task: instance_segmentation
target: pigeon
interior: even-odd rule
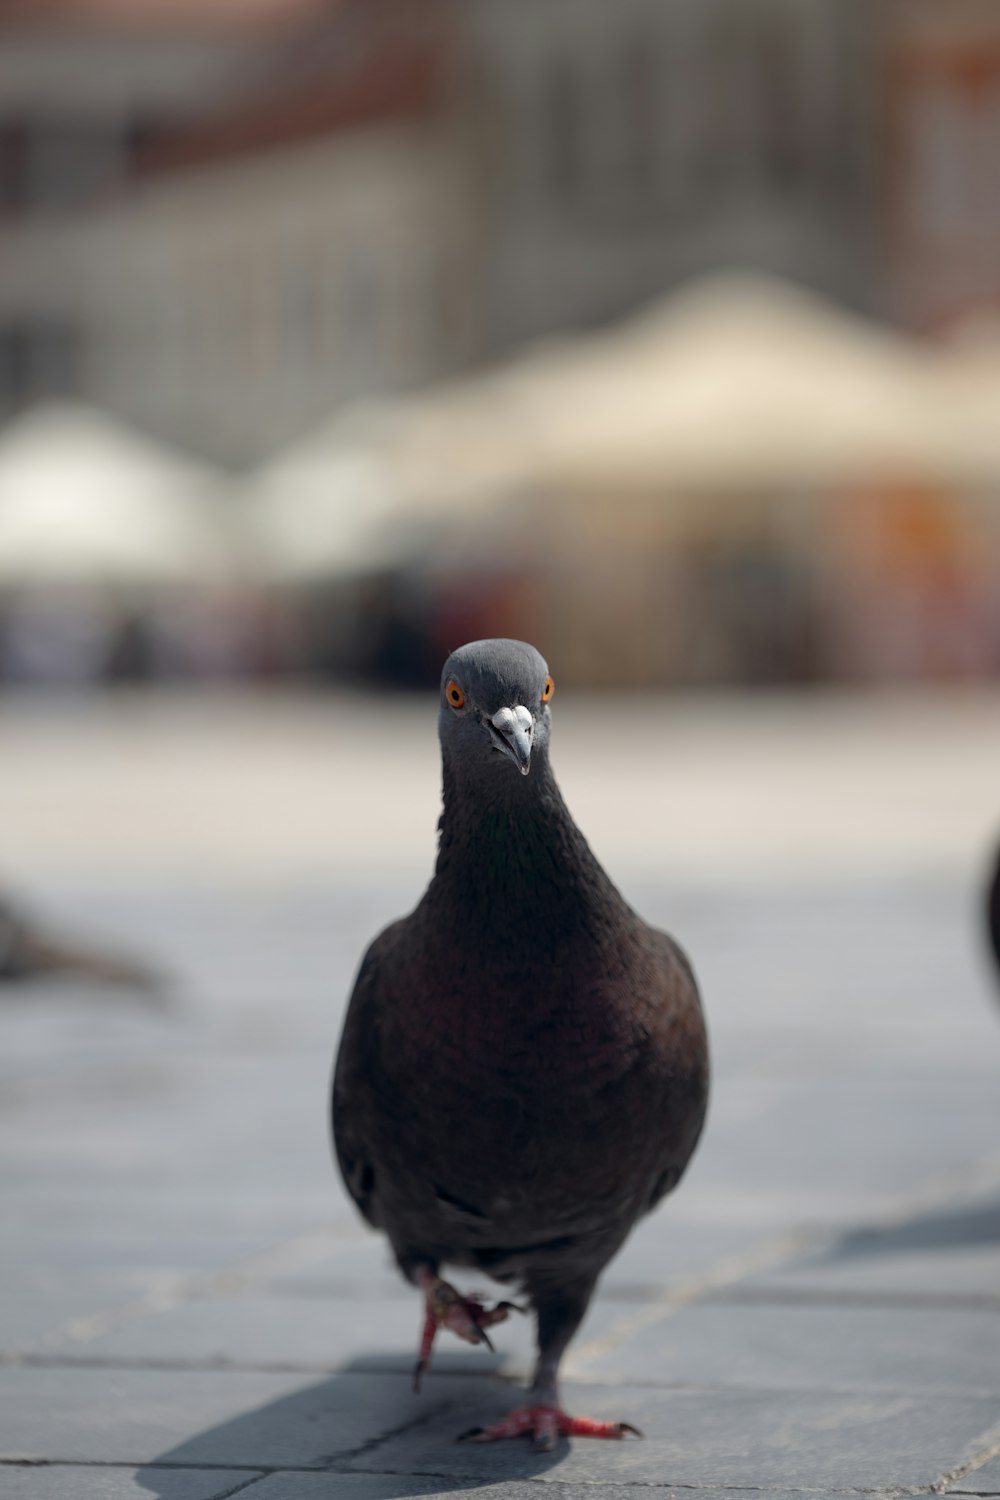
[[[424,1320],[414,1381],[418,1389],[439,1327],[492,1349],[488,1329],[522,1304],[461,1295],[440,1273],[445,1266],[473,1268],[517,1289],[537,1320],[537,1360],[528,1399],[504,1419],[461,1435],[481,1443],[525,1433],[542,1452],[567,1436],[619,1438],[638,1431],[626,1423],[570,1416],[559,1402],[559,1366],[604,1270],[638,1220],[678,1184],[698,1141],[706,1112],[709,1071],[706,1031],[694,973],[680,946],[634,913],[596,859],[565,806],[548,759],[554,681],[541,654],[526,642],[498,639],[466,644],[448,656],[441,678],[439,728],[443,767],[443,806],[434,876],[415,910],[377,935],[363,957],[347,1010],[332,1083],[332,1124],[336,1155],[346,1187],[365,1220],[386,1235],[400,1273],[423,1294]],[[595,707],[593,729],[611,774],[627,772],[627,725]]]
[[[165,988],[163,976],[132,957],[84,943],[54,935],[38,925],[25,911],[5,897],[0,897],[0,983],[4,984],[57,976],[138,991],[150,998],[162,999]]]

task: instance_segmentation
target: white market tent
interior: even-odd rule
[[[472,506],[486,507],[488,500],[525,472],[527,450],[509,440],[508,419],[499,417],[492,382],[483,377],[433,388],[428,394],[389,401],[368,401],[342,412],[273,457],[250,477],[245,487],[247,525],[260,569],[281,582],[328,578],[394,563],[456,515],[464,516]]]
[[[0,584],[86,583],[141,586],[213,580],[229,577],[237,565],[240,547],[224,502],[222,479],[209,467],[137,433],[100,410],[63,401],[34,408],[0,432]]]
[[[466,498],[522,483],[651,484],[664,490],[829,485],[892,471],[963,484],[1000,481],[1000,361],[995,352],[953,353],[918,342],[845,311],[816,295],[758,274],[704,277],[609,331],[538,346],[490,373],[400,402],[385,415],[381,450],[401,466],[401,484],[412,483],[412,461],[421,490],[437,479],[448,492],[464,484]]]
[[[550,477],[574,484],[652,485],[664,489],[757,490],[807,486],[824,487],[890,475],[927,478],[955,485],[1000,482],[1000,431],[996,374],[985,359],[975,362],[932,349],[845,312],[813,295],[761,277],[713,277],[653,307],[610,339],[606,361],[592,360],[562,416],[545,425],[543,468]],[[549,410],[557,411],[550,389],[542,388]]]
[[[341,423],[336,420],[260,467],[247,483],[244,498],[246,527],[260,570],[277,581],[305,581],[356,572],[392,559],[395,546],[393,531],[386,523],[396,514],[396,496],[381,458],[352,442]]]
[[[267,567],[288,577],[343,571],[402,553],[420,528],[447,531],[452,522],[516,521],[517,500],[567,511],[590,494],[602,505],[645,492],[680,517],[699,493],[760,495],[824,490],[885,479],[917,480],[996,491],[1000,485],[1000,361],[995,352],[949,353],[882,328],[803,290],[760,275],[718,275],[699,280],[611,330],[542,344],[489,371],[433,386],[412,396],[364,405],[329,422],[257,474],[253,507]]]

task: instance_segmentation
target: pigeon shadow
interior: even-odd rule
[[[343,1370],[249,1407],[197,1432],[139,1467],[136,1478],[141,1487],[160,1500],[176,1500],[178,1469],[329,1474],[332,1487],[349,1476],[378,1475],[380,1500],[480,1487],[514,1479],[531,1479],[562,1461],[569,1447],[564,1439],[549,1453],[535,1453],[526,1438],[487,1445],[459,1444],[459,1433],[498,1419],[517,1402],[524,1387],[496,1378],[499,1356],[473,1377],[458,1355],[454,1364],[442,1357],[417,1396],[412,1390],[412,1361],[359,1357]],[[225,1372],[257,1384],[287,1383],[287,1377],[238,1370]]]
[[[889,1228],[862,1228],[849,1232],[828,1251],[824,1258],[830,1262],[884,1255],[895,1255],[952,1249],[959,1250],[1000,1244],[1000,1200],[994,1202],[930,1213]]]

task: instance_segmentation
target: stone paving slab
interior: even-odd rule
[[[950,1487],[955,1493],[967,1493],[983,1495],[1000,1495],[1000,1454]]]
[[[483,1446],[455,1443],[457,1433],[498,1416],[519,1398],[517,1388],[494,1380],[440,1376],[414,1397],[404,1376],[349,1374],[314,1382],[233,1372],[24,1369],[0,1372],[0,1449],[7,1457],[46,1457],[57,1461],[256,1468],[347,1468],[475,1482],[552,1477],[566,1482],[765,1487],[852,1488],[928,1486],[956,1464],[996,1417],[996,1397],[766,1391],[653,1390],[639,1386],[569,1385],[565,1396],[570,1409],[632,1421],[648,1434],[643,1442],[562,1444],[552,1455],[534,1455],[522,1441]]]
[[[423,1317],[421,1302],[412,1290],[408,1299],[367,1297],[359,1309],[358,1300],[302,1298],[254,1295],[191,1299],[175,1307],[130,1319],[82,1344],[68,1339],[47,1345],[52,1352],[102,1362],[229,1364],[250,1368],[286,1367],[313,1370],[360,1369],[408,1374],[413,1370]],[[507,1322],[490,1331],[497,1356],[480,1347],[466,1345],[445,1331],[435,1347],[435,1368],[478,1375],[492,1369],[523,1379],[532,1366],[534,1350],[533,1318],[512,1313]],[[634,1305],[605,1297],[594,1300],[580,1337],[600,1337],[634,1309]],[[465,1285],[476,1285],[476,1278],[464,1277]]]
[[[32,1346],[51,1332],[108,1304],[148,1296],[170,1279],[172,1272],[124,1269],[119,1266],[56,1268],[49,1266],[15,1264],[4,1256],[0,1278],[0,1357]]]
[[[570,1384],[563,1391],[567,1408],[596,1417],[631,1421],[645,1433],[644,1441],[563,1443],[550,1455],[534,1455],[525,1440],[479,1445],[453,1441],[465,1428],[499,1418],[514,1398],[489,1382],[470,1384],[455,1387],[453,1400],[419,1427],[352,1458],[351,1467],[411,1474],[432,1474],[465,1481],[543,1479],[604,1485],[622,1483],[710,1487],[853,1489],[928,1487],[957,1463],[997,1417],[997,1397],[844,1393],[794,1390],[706,1390]]]
[[[325,1137],[329,1061],[361,939],[410,903],[404,881],[264,890],[75,887],[84,910],[112,934],[134,915],[136,935],[182,960],[181,1012],[168,1021],[62,987],[42,988],[0,1013],[0,1173],[6,1210],[0,1223],[0,1290],[27,1340],[99,1311],[87,1338],[45,1338],[45,1363],[0,1369],[0,1447],[80,1464],[9,1469],[27,1500],[159,1495],[165,1500],[210,1500],[200,1483],[237,1471],[264,1500],[478,1493],[523,1499],[543,1481],[563,1492],[723,1493],[926,1486],[957,1469],[996,1420],[1000,1397],[985,1345],[1000,1291],[1000,1175],[984,1171],[1000,1154],[1000,1015],[974,943],[977,891],[965,880],[921,878],[776,888],[636,883],[636,900],[691,946],[706,991],[716,1065],[715,1095],[704,1145],[678,1194],[638,1231],[608,1272],[577,1351],[670,1289],[700,1298],[642,1335],[619,1336],[584,1374],[612,1384],[568,1386],[568,1405],[634,1420],[649,1433],[644,1444],[577,1443],[538,1459],[521,1443],[471,1450],[452,1441],[461,1427],[499,1415],[520,1397],[484,1352],[442,1340],[440,1364],[418,1399],[408,1389],[418,1308],[339,1188]],[[233,1360],[328,1358],[328,1340],[342,1374],[190,1368],[219,1351]],[[955,1490],[1000,1491],[987,1451]],[[782,1263],[761,1271],[754,1252],[793,1233]],[[506,1325],[496,1337],[509,1359],[528,1331]],[[798,1231],[821,1236],[820,1249],[794,1252]],[[736,1284],[718,1288],[712,1274],[731,1261]],[[181,1301],[156,1312],[162,1280]]]
[[[332,1376],[317,1383],[299,1374],[276,1374],[236,1370],[214,1371],[23,1366],[0,1369],[0,1457],[35,1458],[74,1462],[147,1463],[170,1452],[173,1460],[195,1467],[318,1467],[409,1422],[428,1420],[444,1401],[444,1380],[419,1400],[411,1394],[408,1379],[371,1375]]]
[[[882,1206],[887,1196],[919,1185],[935,1174],[960,1173],[970,1160],[970,1142],[976,1142],[984,1155],[1000,1145],[1000,1048],[996,1075],[935,1082],[933,1117],[920,1129],[928,1110],[927,1082],[891,1076],[866,1082],[840,1078],[823,1082],[792,1078],[778,1088],[763,1086],[764,1097],[772,1093],[766,1108],[739,1121],[739,1149],[735,1149],[735,1125],[718,1129],[711,1118],[705,1142],[684,1183],[687,1213],[693,1211],[691,1200],[727,1199],[732,1217],[746,1215],[746,1222],[763,1222],[765,1213],[776,1223],[855,1223]],[[733,1110],[739,1106],[741,1091],[754,1085],[722,1075],[719,1088],[733,1096],[719,1108]]]
[[[1000,1298],[1000,1191],[913,1216],[904,1222],[886,1227],[868,1226],[849,1231],[822,1250],[801,1257],[777,1269],[747,1279],[746,1291],[835,1297],[944,1298],[979,1300]]]
[[[833,1258],[826,1264],[778,1271],[753,1282],[754,1290],[764,1295],[865,1302],[883,1300],[887,1303],[920,1301],[1000,1307],[1000,1268],[996,1246],[903,1256],[874,1257],[869,1261],[852,1261],[851,1265],[838,1264]]]
[[[59,1465],[3,1466],[0,1470],[0,1492],[6,1500],[150,1500],[150,1488],[140,1469],[104,1466]],[[255,1471],[175,1469],[158,1471],[155,1483],[160,1500],[224,1500],[253,1482],[257,1476]]]
[[[389,1475],[305,1474],[288,1472],[265,1477],[254,1483],[247,1500],[397,1500],[406,1496],[423,1496],[430,1500],[446,1500],[459,1492],[454,1481]],[[561,1500],[600,1500],[600,1496],[611,1495],[616,1500],[689,1500],[692,1492],[673,1490],[669,1483],[639,1486],[611,1481],[599,1485],[553,1482],[547,1488]],[[473,1494],[477,1500],[536,1500],[540,1492],[536,1483],[514,1481],[494,1483],[470,1482],[467,1492],[464,1482],[460,1482],[461,1492]],[[717,1489],[698,1487],[696,1500],[805,1500],[801,1491]],[[836,1500],[832,1492],[811,1491],[807,1500]]]
[[[61,1227],[59,1220],[59,1199],[55,1194],[43,1210],[21,1198],[22,1212],[0,1231],[0,1252],[6,1265],[59,1270],[107,1271],[120,1267],[122,1287],[145,1273],[150,1279],[162,1271],[191,1272],[240,1261],[318,1224],[322,1205],[312,1202],[298,1209],[246,1198],[231,1204],[224,1200],[206,1208],[199,1202],[129,1199],[113,1204],[84,1206],[71,1215],[63,1202]],[[73,1234],[67,1234],[67,1222],[73,1222]]]
[[[905,1306],[749,1304],[721,1299],[685,1309],[636,1333],[610,1351],[587,1362],[587,1375],[596,1378],[667,1385],[686,1384],[852,1391],[947,1392],[993,1393],[1000,1406],[1000,1310]]]

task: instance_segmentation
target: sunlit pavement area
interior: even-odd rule
[[[120,939],[173,972],[176,1000],[166,1009],[56,983],[6,992],[0,1004],[2,1133],[0,1491],[8,1500],[203,1500],[246,1492],[256,1500],[368,1500],[470,1493],[521,1500],[549,1484],[563,1497],[683,1491],[1000,1493],[1000,983],[986,962],[980,888],[1000,824],[1000,701],[982,695],[927,696],[559,701],[553,757],[571,808],[634,905],[679,936],[696,963],[710,1020],[716,1080],[708,1130],[688,1178],[610,1267],[566,1368],[569,1409],[634,1422],[643,1441],[570,1443],[536,1456],[523,1441],[475,1447],[454,1438],[514,1405],[531,1356],[531,1329],[518,1318],[496,1330],[496,1356],[443,1338],[421,1395],[409,1389],[421,1311],[347,1201],[330,1163],[325,1094],[345,997],[364,941],[415,900],[431,867],[438,786],[433,699],[120,699],[113,705],[28,702],[0,707],[2,880],[58,925]]]

